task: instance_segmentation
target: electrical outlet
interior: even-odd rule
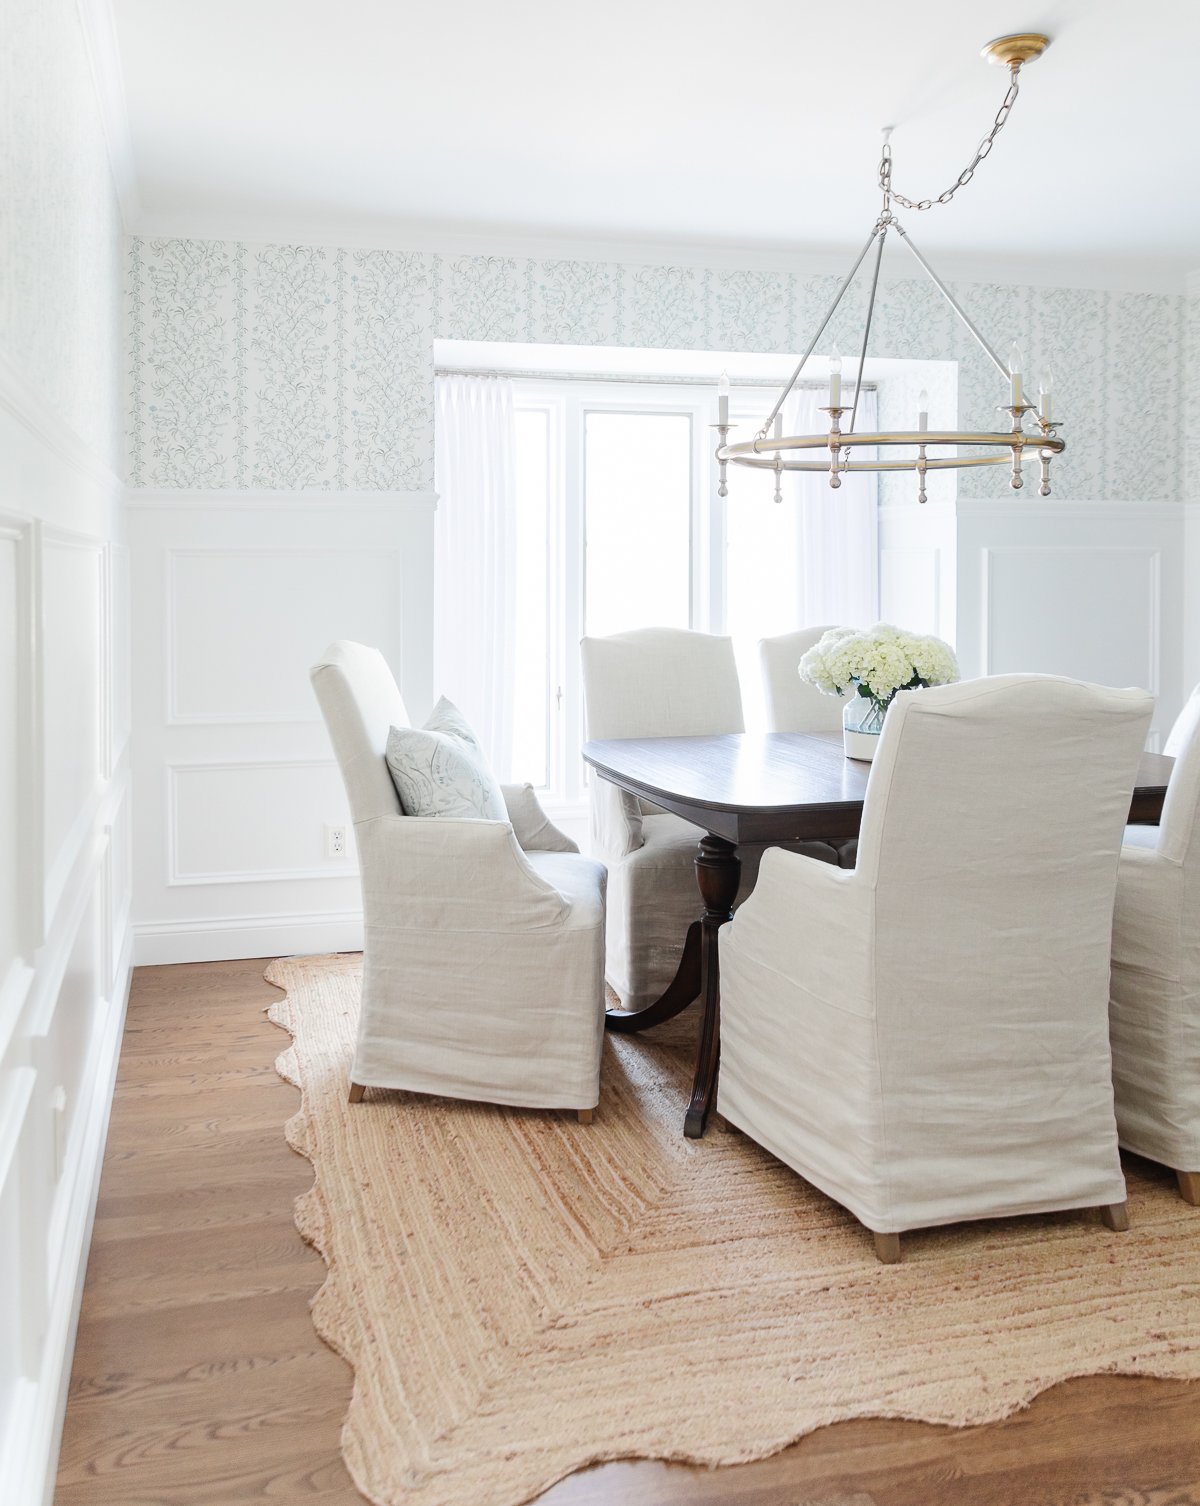
[[[348,846],[348,836],[346,826],[326,823],[324,828],[325,834],[325,848],[326,856],[330,858],[341,858],[347,856]]]

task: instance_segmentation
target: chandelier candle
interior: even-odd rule
[[[719,426],[728,428],[729,424],[730,379],[727,371],[723,371],[718,382],[717,393],[718,391]]]
[[[1022,355],[1018,344],[1014,341],[1011,347],[1009,359],[1009,371],[1011,382],[1011,406],[1021,406],[1023,402],[1022,391]]]
[[[972,178],[1006,123],[1018,95],[1020,70],[1044,51],[1049,39],[1039,33],[999,37],[983,49],[984,57],[1009,69],[1009,86],[991,128],[955,182],[936,198],[910,199],[893,188],[890,127],[886,132],[877,177],[884,201],[866,242],[837,290],[792,373],[753,439],[730,443],[727,401],[720,386],[717,458],[719,470],[718,495],[727,496],[727,465],[774,471],[776,500],[780,500],[782,471],[824,472],[832,489],[840,488],[842,473],[914,471],[918,482],[918,501],[924,502],[926,471],[1003,464],[1011,460],[1010,487],[1022,487],[1022,463],[1029,451],[1040,461],[1040,495],[1049,496],[1049,465],[1066,447],[1050,417],[1048,378],[1043,380],[1035,433],[1025,429],[1025,415],[1035,410],[1023,399],[1021,351],[1015,341],[1007,364],[1003,362],[919,250],[894,214],[894,204],[919,213],[949,202]],[[947,302],[1006,384],[1011,427],[1006,431],[929,430],[927,392],[920,393],[917,429],[908,431],[859,433],[856,427],[883,249],[893,230]],[[783,435],[780,420],[781,411],[873,246],[873,257],[853,399],[842,404],[841,357],[835,345],[829,359],[829,403],[821,411],[830,418],[827,433]],[[846,430],[841,429],[842,414],[850,414]]]
[[[1039,383],[1039,418],[1042,423],[1049,423],[1051,416],[1051,387],[1052,377],[1048,371],[1041,376]]]

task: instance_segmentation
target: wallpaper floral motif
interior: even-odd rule
[[[836,291],[837,279],[769,271],[220,243],[143,239],[130,246],[130,472],[141,485],[423,489],[433,485],[433,340],[443,338],[783,352],[796,349],[820,319]],[[1185,300],[1177,296],[973,283],[954,290],[1003,360],[1014,337],[1022,343],[1030,388],[1049,367],[1069,449],[1054,467],[1055,497],[1084,500],[1172,499],[1182,494]],[[997,427],[1008,391],[995,369],[934,288],[922,279],[880,283],[873,348],[880,356],[957,362],[959,420],[966,426]],[[866,291],[862,278],[822,342],[856,352]],[[979,470],[959,474],[960,496],[1009,496],[1000,474]],[[1111,439],[1132,411],[1148,437],[1137,453]]]
[[[104,135],[75,0],[6,0],[0,13],[0,346],[31,385],[113,469],[119,468],[121,444],[121,226]]]
[[[1200,505],[1200,270],[1189,274],[1184,302],[1184,366],[1183,385],[1186,407],[1186,428],[1184,467],[1184,497],[1192,506]]]

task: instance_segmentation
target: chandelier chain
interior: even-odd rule
[[[1009,87],[990,130],[981,141],[970,163],[958,176],[954,184],[934,199],[928,198],[916,201],[906,197],[893,188],[891,181],[892,157],[890,144],[886,139],[882,151],[879,172],[879,185],[885,196],[885,213],[891,200],[906,208],[923,211],[951,201],[958,190],[970,182],[978,166],[990,153],[998,135],[1006,124],[1019,92],[1019,66],[1013,66]]]

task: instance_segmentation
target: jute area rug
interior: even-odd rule
[[[831,1421],[870,1415],[961,1425],[1001,1418],[1065,1377],[1103,1372],[1200,1377],[1200,1210],[1183,1205],[1166,1174],[1137,1162],[1128,1168],[1132,1231],[1115,1235],[1085,1213],[989,1222],[905,1235],[903,1264],[879,1266],[868,1235],[845,1212],[715,1117],[703,1141],[686,1141],[680,1130],[694,1046],[687,1015],[645,1037],[608,1038],[599,1111],[591,1127],[564,1113],[509,1109],[375,1090],[353,1108],[345,1102],[360,987],[358,957],[277,960],[265,976],[287,992],[270,1016],[294,1037],[277,1068],[301,1090],[301,1108],[286,1126],[290,1144],[313,1163],[316,1183],[296,1204],[297,1228],[325,1257],[329,1275],[312,1303],[317,1332],[354,1366],[354,1390],[343,1432],[343,1456],[360,1491],[382,1506],[518,1506],[588,1462],[633,1457],[725,1464],[763,1457]]]

